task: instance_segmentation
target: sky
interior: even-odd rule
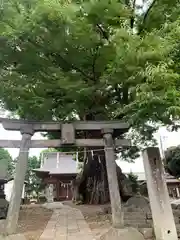
[[[174,132],[169,132],[165,127],[161,127],[157,133],[155,135],[155,139],[156,137],[158,144],[159,149],[160,147],[161,156],[163,155],[163,151],[172,146],[175,146],[180,145],[180,131]],[[142,156],[141,156],[133,163],[128,163],[122,160],[118,162],[118,164],[122,169],[123,172],[127,173],[132,171],[133,172],[144,172],[144,169]]]
[[[168,147],[173,146],[180,145],[180,131],[178,132],[168,132],[165,127],[161,127],[159,131],[155,136],[159,144],[160,150],[162,149],[166,150]],[[133,172],[143,172],[144,170],[142,156],[135,161],[135,163],[128,163],[124,161],[117,161],[118,164],[121,168],[123,172],[127,173],[132,171]],[[13,131],[5,131],[0,123],[0,139],[3,140],[19,140],[21,139],[21,135],[19,132]],[[13,158],[16,158],[18,155],[18,149],[9,149],[11,148],[7,149]],[[37,155],[35,156],[39,156],[40,152],[44,149],[31,149],[30,152],[30,156]],[[43,139],[43,138],[40,133],[36,133],[33,137],[32,139]],[[161,138],[163,143],[161,147],[160,143],[160,138]]]
[[[16,131],[10,131],[4,130],[4,127],[3,129],[2,124],[0,124],[0,139],[3,140],[21,140],[21,136],[20,132]],[[13,158],[16,158],[18,155],[19,150],[14,148],[9,148],[7,149]],[[30,149],[30,156],[36,155],[34,156],[39,156],[40,152],[44,149],[37,148],[33,148],[35,149]],[[35,133],[33,137],[32,136],[32,140],[38,140],[43,139],[43,138],[40,133]]]

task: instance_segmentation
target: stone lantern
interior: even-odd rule
[[[8,165],[8,162],[4,160],[1,160],[0,163],[0,219],[5,219],[7,215],[8,205],[8,203],[5,198],[4,187],[4,186],[7,182]]]

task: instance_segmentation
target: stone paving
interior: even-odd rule
[[[0,240],[26,240],[25,236],[21,234],[13,234],[15,235],[5,236],[1,236],[0,234]]]
[[[49,222],[48,223],[46,228],[40,238],[40,240],[79,240],[77,239],[86,240],[95,240],[91,231],[82,214],[79,210],[66,206],[61,207],[63,208],[58,209],[54,209],[54,212]]]

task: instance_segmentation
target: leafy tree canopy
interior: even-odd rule
[[[137,194],[138,192],[139,194],[139,189],[140,187],[138,181],[138,176],[134,174],[131,172],[128,174],[128,180],[129,178],[132,189],[133,193]]]
[[[42,161],[45,154],[49,152],[55,152],[59,151],[53,148],[47,148],[49,149],[42,150],[39,157],[39,161],[41,162]]]
[[[44,185],[43,185],[41,180],[37,177],[35,172],[32,170],[39,168],[40,168],[40,163],[39,159],[35,156],[31,157],[29,157],[28,162],[28,168],[26,173],[25,180],[27,181],[26,190],[27,194],[31,195],[36,194],[34,195],[38,196],[40,191],[44,188]]]
[[[11,156],[8,151],[2,148],[0,148],[0,169],[1,167],[0,173],[3,168],[4,170],[7,169],[7,175],[6,173],[2,173],[4,176],[4,174],[8,176],[6,177],[9,178],[13,176],[14,166],[14,162]]]
[[[134,0],[102,0],[80,1],[46,0],[20,1],[16,0],[10,1],[5,0],[2,5],[0,17],[1,43],[0,70],[1,82],[0,97],[2,105],[7,109],[16,113],[21,117],[27,119],[43,119],[47,120],[56,119],[66,120],[71,119],[122,119],[129,122],[143,137],[141,141],[151,140],[153,132],[156,128],[154,122],[172,125],[179,119],[180,113],[179,78],[179,62],[180,57],[179,46],[180,21],[179,17],[180,9],[178,0],[143,1],[140,5]]]
[[[178,178],[180,177],[180,148],[179,146],[177,147],[169,148],[166,152],[165,156],[167,157],[165,159],[166,163],[166,168],[169,173],[174,176]]]

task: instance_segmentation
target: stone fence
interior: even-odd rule
[[[133,227],[137,229],[143,234],[145,239],[148,240],[155,240],[153,232],[153,223],[152,216],[148,199],[140,196],[136,196],[138,197],[134,197],[130,198],[124,206],[124,223],[126,227]],[[172,205],[172,207],[174,218],[176,225],[179,240],[180,238],[180,205]],[[110,213],[111,209],[109,206],[108,208],[104,209],[105,214],[106,213]]]
[[[153,223],[151,211],[144,211],[144,209],[130,207],[128,208],[124,208],[124,220],[125,226],[129,227],[133,227],[139,229],[140,232],[144,235],[145,239],[152,240],[154,239],[153,234]],[[180,239],[180,206],[179,204],[178,208],[173,209],[174,220],[175,220],[177,230],[178,234],[178,238]]]

